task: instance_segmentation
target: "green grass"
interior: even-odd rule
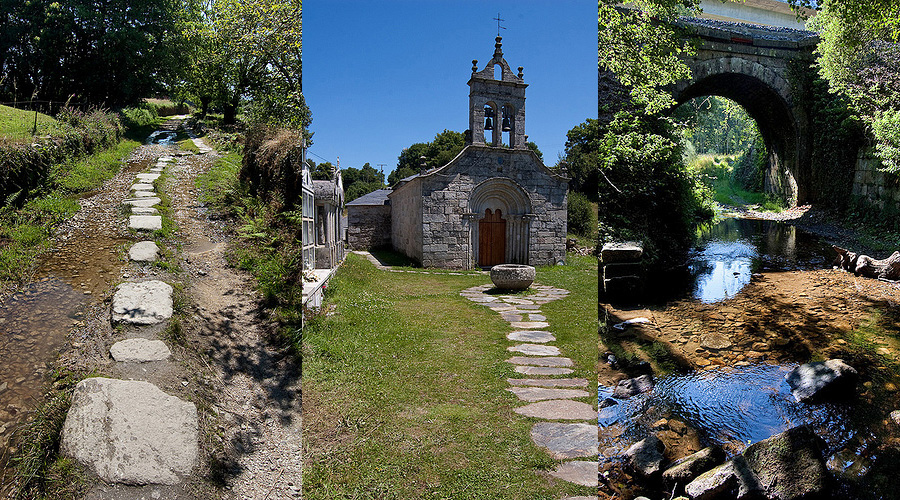
[[[512,328],[494,311],[459,296],[461,290],[488,281],[486,276],[382,272],[361,256],[350,254],[329,285],[325,307],[334,307],[333,314],[318,316],[304,324],[302,349],[304,364],[304,490],[308,498],[460,498],[547,499],[592,494],[591,489],[546,478],[535,471],[552,469],[556,462],[531,442],[530,430],[535,421],[512,412],[522,403],[507,391],[506,377],[516,376],[507,360],[509,341],[504,337]],[[541,306],[564,354],[576,361],[574,376],[587,377],[596,391],[597,259],[574,257],[571,265],[539,268],[537,282],[572,290],[570,297]]]
[[[701,182],[713,191],[713,199],[721,205],[734,206],[754,206],[757,210],[769,212],[781,212],[784,208],[782,203],[769,194],[749,191],[742,188],[734,179],[732,164],[735,160],[734,156],[704,154],[699,155],[690,162],[687,169],[699,178]]]
[[[0,282],[23,282],[29,279],[38,255],[50,247],[53,227],[72,216],[79,208],[77,197],[83,193],[99,188],[107,180],[111,178],[121,169],[123,161],[140,143],[124,139],[116,146],[78,161],[56,166],[52,170],[51,179],[44,193],[33,193],[25,205],[18,209],[10,207],[0,208]]]
[[[195,185],[201,190],[200,201],[218,208],[220,210],[226,210],[241,196],[242,192],[238,179],[242,157],[240,153],[230,153],[218,159],[210,170],[196,178]]]
[[[153,182],[154,190],[161,201],[156,207],[161,217],[162,228],[153,231],[153,235],[159,244],[160,249],[166,247],[162,240],[169,240],[173,238],[178,229],[172,209],[171,197],[168,193],[166,187],[168,180],[168,175],[164,172]]]
[[[191,152],[195,153],[199,153],[199,149],[195,143],[190,139],[186,139],[176,142],[180,149]]]
[[[37,113],[37,127],[36,134],[34,129],[35,121],[35,113],[32,111],[21,110],[16,108],[0,105],[0,138],[5,138],[13,141],[28,138],[34,135],[45,135],[51,131],[56,127],[57,121],[53,118],[45,114]]]

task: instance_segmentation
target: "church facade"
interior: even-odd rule
[[[565,262],[567,191],[568,179],[546,167],[535,153],[526,146],[525,123],[525,83],[521,66],[515,74],[503,58],[501,38],[497,37],[493,57],[481,71],[474,60],[469,83],[469,129],[465,148],[449,164],[403,179],[388,195],[390,207],[390,240],[393,248],[420,262],[425,267],[459,269],[491,266],[502,263],[515,263],[541,266]]]

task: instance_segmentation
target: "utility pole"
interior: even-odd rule
[[[385,181],[384,174],[383,169],[384,171],[384,166],[386,166],[386,164],[377,164],[380,168],[382,183],[382,188],[386,187],[385,186]]]

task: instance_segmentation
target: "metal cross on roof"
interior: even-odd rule
[[[499,38],[500,34],[500,30],[502,29],[506,29],[506,28],[501,26],[500,22],[504,20],[501,17],[500,19],[500,14],[498,11],[498,15],[496,18],[492,18],[497,21],[498,27],[498,33],[497,35]]]

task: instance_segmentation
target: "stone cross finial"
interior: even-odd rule
[[[506,28],[501,26],[501,21],[505,21],[501,18],[500,19],[500,14],[498,11],[498,16],[495,18],[492,19],[497,20],[498,26],[498,38],[500,35],[500,30],[502,29],[506,29]]]

